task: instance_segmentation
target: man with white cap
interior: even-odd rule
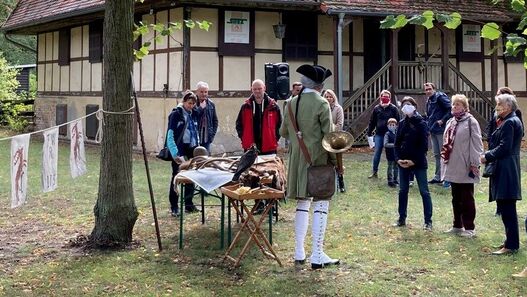
[[[325,165],[329,163],[335,164],[335,155],[327,152],[322,146],[322,140],[324,136],[332,131],[332,122],[329,104],[320,94],[323,88],[325,79],[332,75],[331,71],[321,66],[308,64],[300,66],[297,70],[301,75],[302,90],[299,95],[291,99],[284,112],[284,118],[280,130],[280,134],[290,141],[288,177],[288,188],[287,193],[289,197],[297,199],[297,205],[295,217],[295,265],[301,265],[305,263],[306,257],[304,243],[309,223],[309,212],[312,199],[313,203],[312,240],[312,253],[310,259],[312,269],[317,269],[332,265],[336,265],[341,262],[337,259],[333,259],[324,253],[323,248],[330,198],[310,197],[307,191],[307,169],[310,165],[306,160],[300,146],[298,137],[302,137],[312,161],[312,165]],[[299,134],[295,132],[293,121],[297,124]],[[292,118],[288,109],[292,109]]]

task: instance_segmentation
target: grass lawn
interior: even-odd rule
[[[233,269],[222,261],[223,250],[219,250],[219,207],[207,207],[207,222],[203,226],[197,213],[185,217],[185,249],[178,250],[178,220],[169,216],[167,192],[171,169],[169,163],[149,158],[164,251],[158,252],[142,155],[134,155],[134,191],[140,215],[135,227],[134,238],[139,243],[128,251],[86,253],[68,244],[79,235],[89,235],[93,226],[93,209],[97,196],[99,168],[98,147],[87,147],[88,173],[74,180],[69,175],[69,144],[61,144],[59,160],[59,188],[51,193],[40,193],[41,142],[33,139],[29,159],[29,193],[27,203],[18,209],[10,209],[9,142],[0,142],[0,288],[0,295],[5,296],[219,296],[521,296],[527,296],[527,279],[512,279],[510,275],[527,266],[527,239],[523,221],[527,211],[526,202],[518,203],[522,247],[517,254],[510,256],[493,256],[489,254],[502,242],[504,234],[501,220],[494,216],[495,203],[488,203],[488,179],[476,186],[477,213],[476,224],[477,238],[468,239],[442,234],[452,224],[450,190],[437,186],[430,186],[434,207],[434,231],[430,233],[422,231],[423,218],[421,201],[416,185],[410,191],[408,227],[401,230],[390,226],[397,218],[397,190],[387,187],[384,173],[379,180],[369,180],[371,154],[362,152],[345,155],[347,193],[336,195],[331,203],[325,250],[330,256],[341,258],[342,265],[312,272],[307,264],[303,270],[295,269],[292,261],[294,241],[293,223],[295,202],[289,200],[281,205],[280,219],[273,227],[274,248],[284,264],[283,268],[265,257],[253,246],[239,268]],[[207,198],[208,204],[218,204],[217,199]],[[310,252],[310,238],[308,234],[306,249]],[[381,170],[385,170],[386,162],[382,159]],[[527,175],[523,174],[524,191]],[[522,167],[527,165],[524,153]]]

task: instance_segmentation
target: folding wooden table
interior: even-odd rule
[[[274,189],[266,187],[255,189],[248,193],[241,194],[237,192],[239,185],[233,185],[229,186],[225,186],[220,189],[223,194],[228,197],[229,202],[235,210],[237,214],[241,219],[242,225],[231,243],[224,256],[224,261],[227,260],[234,262],[234,266],[238,266],[241,260],[246,253],[251,243],[254,242],[263,254],[269,258],[277,261],[280,266],[282,266],[281,262],[261,228],[261,226],[268,214],[277,200],[284,198],[284,192]],[[265,207],[263,212],[258,220],[253,216],[254,205],[250,210],[245,202],[250,200],[268,200],[269,203]],[[241,251],[237,257],[232,254],[234,248],[241,240],[242,232],[249,235]]]

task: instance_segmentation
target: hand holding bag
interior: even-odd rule
[[[295,118],[290,108],[290,103],[287,107],[293,127],[294,127],[299,144],[306,161],[310,165],[307,170],[307,193],[311,196],[323,199],[328,199],[335,194],[336,174],[334,166],[330,165],[312,165],[312,161],[297,126]]]
[[[489,162],[485,163],[484,171],[483,172],[482,176],[486,178],[489,178],[494,175],[495,169],[496,169],[496,165],[497,161],[493,161],[495,162]]]
[[[165,146],[164,148],[160,150],[158,154],[157,153],[156,158],[166,161],[172,161],[173,159],[169,149]]]

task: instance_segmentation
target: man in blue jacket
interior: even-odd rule
[[[440,154],[443,143],[443,135],[446,122],[451,116],[451,101],[445,93],[436,90],[436,86],[432,83],[428,82],[424,84],[424,90],[428,99],[426,103],[427,124],[430,134],[433,152],[435,159],[435,176],[428,182],[431,184],[438,184],[442,182],[440,177],[441,171],[441,158]]]

